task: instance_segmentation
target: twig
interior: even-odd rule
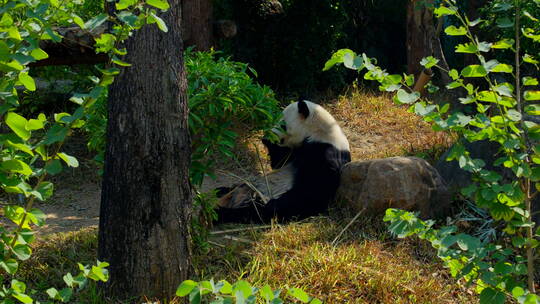
[[[256,144],[253,144],[255,148],[256,152],[263,175],[264,176],[266,185],[268,192],[270,198],[273,198],[273,195],[271,189],[269,185],[268,178],[265,171],[264,166],[261,159],[259,150]]]
[[[365,207],[357,213],[354,217],[344,228],[336,237],[332,242],[332,246],[335,246],[337,242],[342,235],[357,219],[365,210],[367,208]]]
[[[223,248],[227,247],[226,246],[217,242],[209,241],[208,242],[209,244]]]
[[[229,235],[224,235],[223,238],[239,242],[251,244],[253,244],[256,242],[243,238],[241,238]]]
[[[238,179],[242,181],[243,182],[260,196],[264,203],[265,204],[267,204],[269,200],[264,194],[263,194],[250,182],[248,180],[236,175],[233,173],[227,171],[221,170],[216,170],[216,171],[230,176]]]
[[[226,234],[228,233],[241,232],[245,231],[254,230],[265,229],[272,228],[272,225],[265,225],[261,226],[258,226],[242,228],[231,229],[218,231],[213,231],[209,233],[212,235]]]

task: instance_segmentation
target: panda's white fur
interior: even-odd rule
[[[287,130],[285,134],[281,134],[282,141],[282,145],[293,148],[299,146],[306,139],[310,142],[320,142],[330,144],[343,151],[350,151],[349,143],[346,137],[343,133],[337,122],[329,112],[319,105],[308,101],[303,101],[308,107],[310,114],[306,119],[299,114],[299,102],[295,102],[287,106],[283,112],[283,120],[285,121]]]
[[[287,184],[281,186],[282,191],[268,194],[271,199],[266,203],[254,202],[248,194],[248,199],[220,204],[218,211],[219,220],[223,222],[233,222],[268,221],[275,217],[281,220],[306,217],[318,214],[327,210],[328,205],[333,198],[339,184],[341,167],[350,160],[350,149],[348,141],[335,119],[323,107],[308,101],[301,101],[290,104],[283,110],[283,120],[285,124],[285,132],[275,131],[280,139],[280,144],[275,144],[268,141],[263,141],[268,149],[273,169],[281,168],[280,173],[288,173],[288,179],[279,179]],[[226,194],[234,197],[234,190]],[[268,176],[265,181],[268,186]],[[244,194],[237,197],[246,197]]]

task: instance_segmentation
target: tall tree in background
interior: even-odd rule
[[[181,0],[169,0],[170,9],[161,16],[169,28],[169,33],[160,32],[156,26],[147,26],[135,33],[126,43],[128,54],[125,59],[133,65],[123,70],[110,89],[108,107],[107,147],[105,157],[99,230],[99,259],[110,263],[110,281],[102,287],[105,295],[120,298],[136,298],[143,295],[153,298],[170,298],[179,284],[189,276],[188,234],[189,212],[191,196],[188,180],[188,171],[190,160],[190,142],[187,123],[186,75],[183,67],[181,27]]]
[[[182,2],[182,27],[183,31],[182,33],[186,46],[195,46],[195,49],[199,51],[209,51],[213,44],[213,26],[212,15],[213,9],[212,4],[212,0],[186,0]]]

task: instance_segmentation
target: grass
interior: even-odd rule
[[[433,131],[428,123],[424,122],[421,117],[408,111],[408,107],[395,105],[389,94],[376,94],[354,89],[347,95],[343,96],[326,106],[340,123],[351,143],[351,152],[353,160],[362,160],[407,155],[419,156],[433,161],[452,144],[453,140],[447,134]]]
[[[205,255],[198,257],[195,262],[200,279],[225,279],[232,281],[242,278],[259,287],[269,284],[273,288],[288,287],[300,287],[310,294],[328,303],[474,303],[475,299],[471,292],[450,278],[438,262],[434,252],[426,243],[417,240],[397,241],[387,234],[380,218],[362,218],[345,232],[335,246],[331,243],[351,218],[346,216],[341,212],[327,217],[316,217],[303,222],[277,226],[263,233],[240,235],[240,239],[254,239],[254,246],[247,247],[238,241],[234,250],[229,247],[214,247]]]
[[[329,216],[315,217],[301,222],[282,225],[274,225],[269,229],[249,230],[215,236],[210,240],[212,244],[208,252],[194,253],[195,279],[227,279],[230,283],[242,278],[259,287],[268,284],[273,288],[298,287],[327,303],[472,303],[476,301],[472,292],[451,278],[438,261],[433,250],[425,243],[418,240],[396,240],[389,236],[380,218],[361,218],[346,230],[335,245],[331,243],[353,216],[345,210],[332,210]],[[20,278],[36,289],[43,290],[52,287],[63,288],[62,276],[67,272],[78,273],[76,261],[86,264],[94,263],[97,249],[97,230],[89,228],[74,232],[54,234],[43,238],[34,244],[34,254],[20,271]],[[97,293],[95,283],[91,285],[76,297],[76,303],[106,303]]]

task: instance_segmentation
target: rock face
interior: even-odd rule
[[[420,212],[420,216],[424,218],[430,218],[443,216],[449,211],[451,196],[443,180],[437,171],[425,160],[415,157],[392,157],[390,158],[353,162],[349,163],[343,167],[340,186],[337,194],[338,198],[358,211],[366,207],[366,211],[376,214],[383,214],[387,208],[396,208]]]

